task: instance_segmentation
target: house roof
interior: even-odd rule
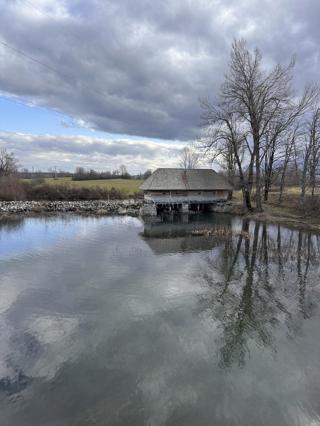
[[[140,187],[141,190],[232,190],[233,188],[223,176],[210,169],[189,169],[167,168],[159,168],[154,171],[150,177],[146,179]]]

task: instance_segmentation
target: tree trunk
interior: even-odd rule
[[[270,184],[268,180],[266,182],[265,180],[264,195],[264,202],[267,202],[268,200],[269,192],[270,188]]]
[[[294,146],[295,141],[294,136],[293,136],[292,140],[286,145],[285,156],[284,162],[281,174],[280,187],[279,198],[278,200],[280,204],[282,201],[283,192],[285,183],[285,180],[287,168],[290,158],[293,146]]]
[[[259,142],[255,136],[256,141],[254,142],[255,146],[255,155],[256,175],[256,208],[258,212],[262,212],[263,210],[262,206],[261,187],[261,180],[260,159],[260,151]]]
[[[267,162],[265,170],[265,178],[264,197],[264,201],[267,202],[268,200],[269,193],[271,186],[273,174],[273,169],[275,150],[275,142],[272,142],[271,149],[271,151],[269,161],[266,160]]]
[[[245,179],[245,178],[242,167],[240,158],[238,154],[237,150],[235,150],[235,158],[239,173],[240,183],[243,196],[243,203],[244,207],[250,211],[252,211],[251,195],[251,191],[250,182],[248,179],[248,184],[246,184]],[[250,169],[249,171],[249,177],[250,179]],[[252,163],[252,158],[251,161]]]
[[[286,172],[286,167],[284,167],[282,172],[280,184],[280,189],[278,201],[281,205],[282,202],[283,192],[284,188],[284,184]]]
[[[307,182],[307,176],[309,163],[310,149],[308,146],[305,151],[305,155],[302,173],[301,180],[301,188],[300,201],[302,205],[304,202],[306,190]]]
[[[244,183],[244,186],[242,188],[243,199],[244,207],[250,211],[252,211],[251,194],[249,190],[248,189]]]

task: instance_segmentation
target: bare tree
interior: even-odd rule
[[[314,198],[314,195],[316,183],[316,177],[319,170],[320,150],[320,108],[317,108],[313,113],[309,127],[310,150],[309,165],[310,185],[312,198]]]
[[[125,165],[120,165],[119,169],[120,175],[123,178],[130,178],[130,175]]]
[[[149,169],[145,171],[142,176],[144,180],[145,180],[152,175],[152,170]]]
[[[86,173],[86,169],[85,171],[84,167],[76,167],[75,172],[73,172],[77,175],[85,175]]]
[[[247,133],[238,120],[235,113],[228,111],[227,106],[223,103],[216,105],[213,104],[208,100],[202,100],[201,105],[203,110],[202,117],[202,122],[205,129],[205,136],[200,140],[201,146],[207,156],[209,152],[212,159],[217,161],[234,175],[236,169],[238,171],[243,198],[244,205],[247,209],[252,210],[251,195],[253,172],[254,155],[247,138]],[[244,158],[245,150],[248,154],[249,160],[246,162]]]
[[[1,148],[3,149],[0,149],[0,177],[4,176],[8,176],[17,172],[18,163],[13,153],[9,153],[5,148]]]
[[[262,153],[261,158],[264,159],[265,166],[264,175],[264,201],[267,201],[270,189],[274,179],[278,175],[275,172],[275,166],[278,165],[278,171],[280,171],[282,161],[285,156],[284,152],[288,146],[287,141],[289,136],[299,124],[299,121],[305,112],[312,107],[314,103],[317,99],[318,93],[317,89],[307,86],[304,91],[301,97],[297,97],[290,99],[286,106],[285,104],[281,111],[271,120],[264,136],[262,139]]]
[[[285,182],[288,166],[293,154],[296,152],[295,146],[297,137],[299,136],[298,133],[299,126],[297,124],[296,126],[291,133],[292,134],[289,134],[285,144],[284,154],[283,161],[281,166],[280,175],[280,182],[279,198],[278,200],[280,204],[282,201],[283,193],[285,185]]]
[[[262,66],[262,56],[259,50],[249,51],[244,40],[233,41],[229,70],[221,91],[221,95],[225,102],[230,103],[230,108],[238,114],[240,119],[249,125],[252,139],[255,162],[256,188],[256,204],[257,210],[262,211],[262,202],[261,191],[262,187],[261,176],[261,162],[263,157],[262,142],[272,123],[282,123],[280,130],[286,128],[296,114],[301,113],[314,101],[318,93],[317,88],[307,87],[303,96],[299,102],[298,106],[294,104],[294,93],[292,87],[292,73],[294,65],[294,59],[286,66],[279,64],[275,65],[270,71],[264,70]],[[283,119],[284,114],[288,114],[289,119]],[[293,111],[298,108],[298,112]],[[293,112],[289,113],[292,108]]]
[[[308,183],[308,169],[310,154],[310,145],[307,143],[304,147],[302,155],[302,168],[300,181],[301,191],[300,196],[300,200],[301,204],[303,204],[305,196]]]
[[[306,123],[306,128],[304,138],[304,142],[300,150],[301,160],[301,167],[300,186],[301,188],[300,199],[303,204],[308,186],[311,190],[312,199],[314,195],[315,190],[317,173],[319,172],[320,160],[320,108],[316,108],[313,112],[310,119]]]
[[[240,175],[247,168],[247,179],[242,180],[243,195],[248,198],[252,187],[254,174],[256,205],[258,211],[262,211],[262,191],[265,187],[264,199],[268,200],[268,195],[274,175],[274,167],[284,153],[282,147],[286,132],[295,122],[317,99],[318,91],[315,87],[307,87],[300,98],[295,97],[292,87],[292,73],[294,65],[294,59],[286,66],[277,64],[270,70],[265,70],[262,66],[262,56],[259,50],[250,51],[244,40],[235,40],[232,45],[229,69],[219,94],[219,98],[215,105],[204,103],[205,108],[204,125],[213,127],[215,131],[211,132],[214,136],[211,143],[212,149],[221,153],[221,141],[223,140],[223,151],[225,156],[232,153]],[[234,137],[233,130],[237,127],[237,141],[241,140],[242,158],[235,155],[235,143],[228,144]],[[263,160],[265,165],[263,174],[262,165]],[[239,155],[239,146],[237,142],[237,149]],[[227,122],[232,123],[231,129]],[[227,129],[227,137],[224,129]]]
[[[181,152],[179,164],[181,168],[186,169],[192,169],[196,168],[199,163],[200,158],[198,153],[193,149],[195,148],[184,147]]]

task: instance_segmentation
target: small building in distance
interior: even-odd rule
[[[206,210],[213,211],[222,206],[228,201],[230,193],[233,188],[223,176],[210,169],[189,169],[167,168],[159,168],[149,176],[140,187],[144,194],[144,214],[154,215],[160,211],[173,210],[182,212]]]

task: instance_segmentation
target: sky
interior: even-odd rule
[[[294,54],[296,61],[294,84],[298,93],[308,83],[319,83],[320,55],[320,0],[46,0],[0,0],[0,146],[14,152],[22,167],[45,169],[52,167],[71,171],[78,166],[103,170],[113,170],[124,164],[132,174],[149,168],[178,166],[181,149],[201,135],[199,99],[208,96],[214,100],[227,69],[231,44],[234,38],[245,38],[250,48],[258,47],[262,51],[265,66],[269,67],[278,62],[287,63]]]

